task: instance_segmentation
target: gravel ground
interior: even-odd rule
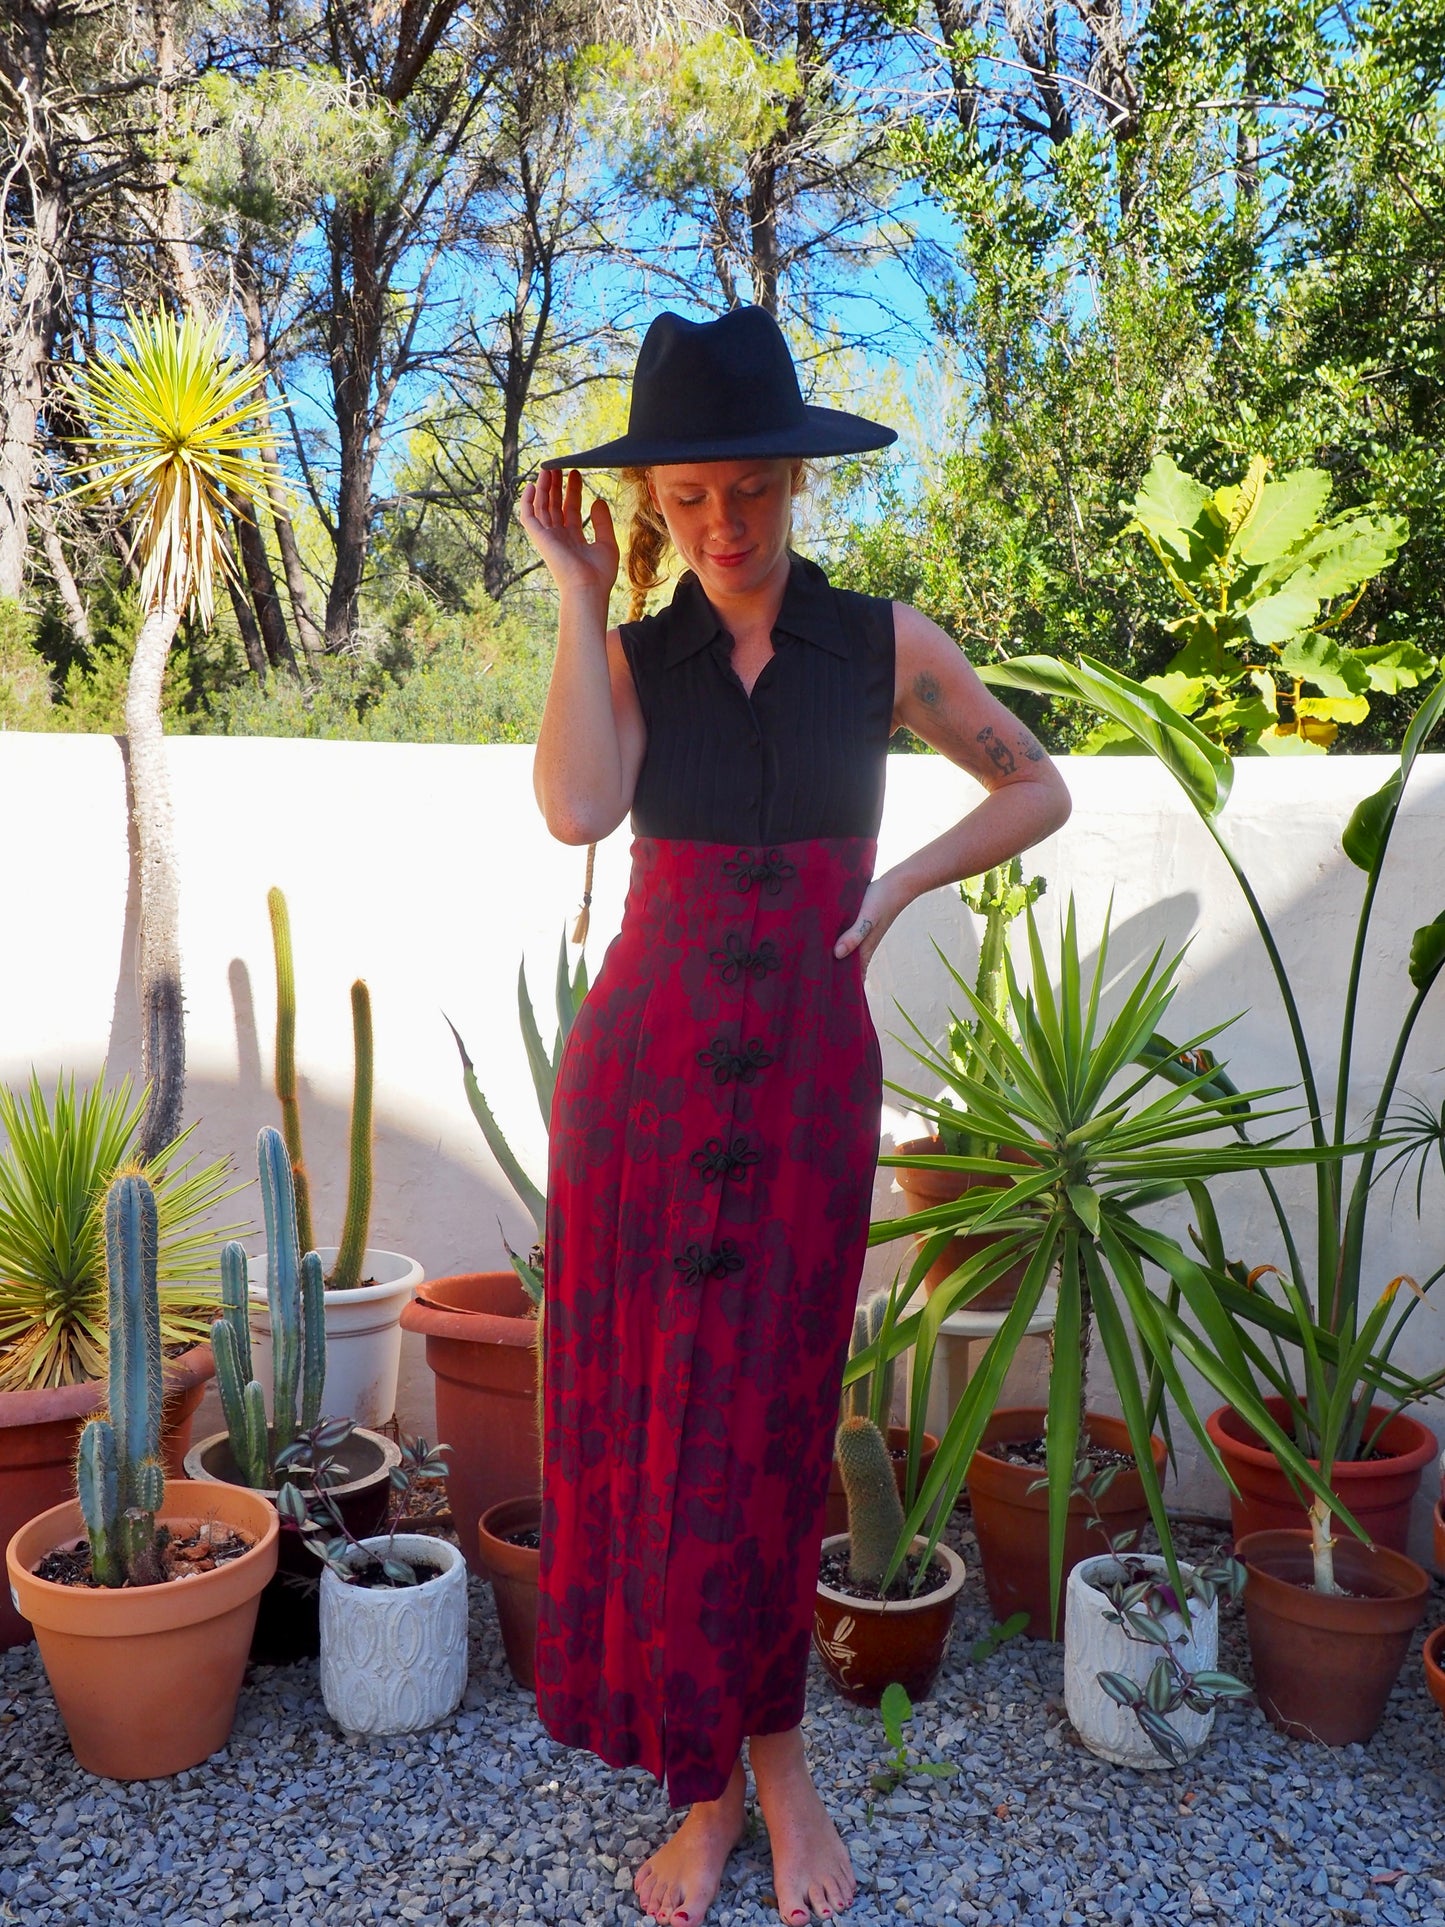
[[[462,1709],[444,1729],[389,1741],[349,1742],[326,1719],[313,1666],[252,1670],[227,1751],[175,1780],[127,1787],[88,1778],[74,1767],[33,1647],[0,1655],[0,1920],[30,1927],[211,1927],[230,1921],[364,1927],[371,1924],[637,1921],[630,1873],[669,1825],[664,1796],[643,1772],[618,1773],[552,1744],[507,1674],[487,1590],[473,1582],[472,1677]],[[1186,1769],[1146,1774],[1109,1767],[1081,1749],[1063,1716],[1059,1649],[1015,1640],[980,1664],[968,1648],[990,1623],[965,1518],[949,1534],[971,1568],[949,1662],[932,1700],[919,1708],[907,1734],[918,1757],[956,1762],[955,1777],[913,1779],[886,1797],[868,1785],[885,1756],[878,1716],[845,1705],[814,1670],[806,1726],[815,1774],[848,1840],[860,1881],[849,1927],[895,1922],[1146,1923],[1445,1923],[1445,1799],[1441,1721],[1422,1684],[1418,1637],[1380,1732],[1368,1748],[1331,1749],[1283,1740],[1249,1707],[1222,1712],[1209,1750]],[[775,1921],[765,1829],[755,1816],[709,1919],[722,1927]],[[1221,1663],[1248,1675],[1238,1618],[1223,1627]],[[1436,1585],[1426,1625],[1445,1619],[1445,1596]]]

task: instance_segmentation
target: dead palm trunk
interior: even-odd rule
[[[185,1074],[185,1051],[179,934],[179,888],[169,776],[162,723],[162,697],[165,667],[183,613],[175,602],[166,599],[146,615],[138,635],[128,683],[125,710],[129,752],[129,803],[135,834],[139,881],[139,919],[136,960],[141,1027],[141,1067],[150,1092],[137,1146],[140,1157],[147,1159],[180,1132]]]

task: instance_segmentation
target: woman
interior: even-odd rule
[[[800,1725],[833,1431],[867,1229],[882,1096],[878,1050],[862,989],[863,971],[891,921],[920,893],[988,869],[1057,829],[1070,809],[1063,782],[1031,735],[988,693],[949,637],[912,608],[839,592],[787,546],[803,458],[886,446],[894,432],[860,418],[804,405],[786,344],[773,319],[754,307],[699,325],[665,314],[652,323],[639,356],[626,437],[550,464],[524,494],[520,519],[560,592],[558,652],[535,756],[535,790],[552,834],[577,845],[606,837],[631,810],[637,839],[623,927],[571,1032],[553,1106],[546,1259],[544,1484],[537,1704],[550,1733],[618,1765],[645,1764],[689,1814],[634,1880],[644,1911],[670,1927],[697,1927],[744,1825],[744,1736],[772,1846],[778,1912],[791,1926],[844,1909],[855,1891],[850,1859],[810,1779]],[[889,735],[904,725],[982,781],[989,794],[963,821],[878,878],[871,876]],[[662,613],[609,631],[606,617],[620,556],[605,503],[582,515],[581,468],[621,467],[639,490],[628,554],[636,617],[668,544],[689,572]]]

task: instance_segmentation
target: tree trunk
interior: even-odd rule
[[[339,270],[342,245],[350,259],[353,283],[349,293],[342,290],[335,272],[338,300],[330,321],[330,363],[339,446],[335,565],[326,607],[325,646],[329,653],[353,647],[359,626],[359,603],[373,513],[372,486],[377,451],[374,432],[373,396],[382,343],[382,291],[377,281],[377,219],[370,209],[356,208],[333,217],[348,225],[344,245],[338,232],[332,238],[333,260]]]
[[[162,723],[161,700],[165,666],[183,611],[170,603],[147,614],[138,635],[128,683],[125,714],[129,748],[130,805],[135,832],[139,882],[137,973],[141,1026],[141,1070],[150,1089],[137,1149],[143,1159],[151,1157],[181,1129],[185,1063],[185,1048],[179,936],[179,893],[170,787]]]
[[[273,667],[286,668],[299,677],[300,673],[287,629],[269,557],[255,515],[231,501],[232,518],[247,589],[264,644],[266,660]]]
[[[267,679],[268,666],[265,648],[254,610],[245,588],[228,569],[225,574],[227,589],[249,667],[259,683],[264,687]]]
[[[38,501],[35,506],[35,518],[39,526],[46,559],[64,610],[73,640],[81,651],[88,654],[92,641],[86,607],[69,565],[48,504]]]
[[[31,175],[31,220],[26,235],[24,290],[16,312],[12,307],[0,346],[0,596],[18,601],[22,592],[26,560],[28,507],[34,486],[38,421],[44,376],[52,339],[58,280],[57,254],[63,219],[63,199],[58,188],[44,189],[39,180],[40,159],[37,155]]]

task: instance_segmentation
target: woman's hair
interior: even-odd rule
[[[671,545],[664,518],[652,498],[648,483],[649,469],[644,466],[632,466],[621,469],[622,505],[627,528],[627,576],[631,591],[628,621],[638,621],[645,613],[648,596],[664,579],[663,565]],[[807,480],[806,465],[800,460],[793,464],[793,492],[796,496]]]

